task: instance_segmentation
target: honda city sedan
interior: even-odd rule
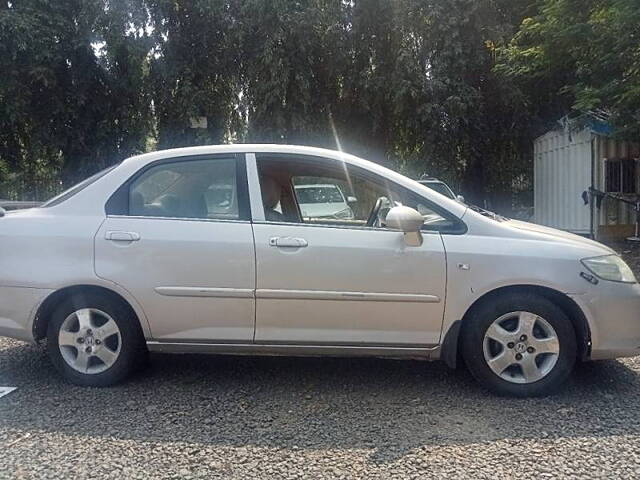
[[[124,380],[149,351],[175,353],[318,355],[440,359],[453,368],[462,360],[479,383],[499,394],[526,396],[547,394],[564,383],[577,361],[633,356],[640,354],[640,288],[631,270],[613,250],[591,240],[549,228],[481,213],[384,167],[341,152],[307,147],[274,145],[223,145],[167,150],[136,156],[97,174],[38,207],[0,214],[0,335],[31,342],[45,341],[53,364],[65,379],[84,386],[108,386]],[[348,215],[303,215],[304,191],[295,185],[340,185],[342,198],[354,199]]]

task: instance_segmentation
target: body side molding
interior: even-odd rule
[[[429,303],[438,303],[442,300],[436,295],[420,294],[388,293],[360,292],[336,291],[304,290],[272,289],[258,289],[256,292],[256,298],[264,299],[327,300],[342,300],[384,302],[406,302]]]
[[[166,296],[193,297],[207,297],[230,298],[254,298],[254,289],[232,288],[221,288],[199,287],[185,287],[163,286],[154,288],[155,292],[161,295]]]

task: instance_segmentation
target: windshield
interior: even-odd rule
[[[57,205],[71,197],[79,192],[106,174],[118,165],[114,165],[107,168],[82,181],[42,204],[41,207],[45,208]]]
[[[425,186],[451,199],[455,199],[455,195],[451,189],[443,182],[420,182]]]
[[[335,186],[296,186],[296,193],[299,203],[304,204],[338,203],[344,203],[344,199],[339,189]]]

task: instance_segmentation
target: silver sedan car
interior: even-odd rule
[[[639,355],[640,351],[640,287],[628,266],[608,247],[575,235],[474,210],[379,165],[340,152],[306,147],[274,145],[228,145],[166,150],[133,157],[82,182],[36,209],[4,213],[0,221],[0,335],[31,342],[46,340],[52,363],[67,380],[80,385],[107,386],[123,380],[148,351],[182,353],[380,356],[444,360],[452,368],[462,360],[482,385],[497,393],[519,396],[544,395],[563,384],[577,361]],[[302,216],[296,184],[333,184],[355,199],[349,218]]]

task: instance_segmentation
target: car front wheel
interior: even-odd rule
[[[109,386],[119,382],[126,378],[139,361],[144,349],[142,336],[137,325],[138,320],[128,306],[113,298],[92,293],[70,297],[63,301],[55,310],[49,323],[47,333],[47,346],[49,355],[56,369],[70,382],[85,386]]]
[[[561,386],[573,369],[576,357],[576,346],[575,333],[571,322],[561,309],[547,299],[536,295],[513,293],[484,303],[470,315],[463,328],[462,345],[465,362],[475,378],[487,388],[498,394],[522,397],[546,395]]]

